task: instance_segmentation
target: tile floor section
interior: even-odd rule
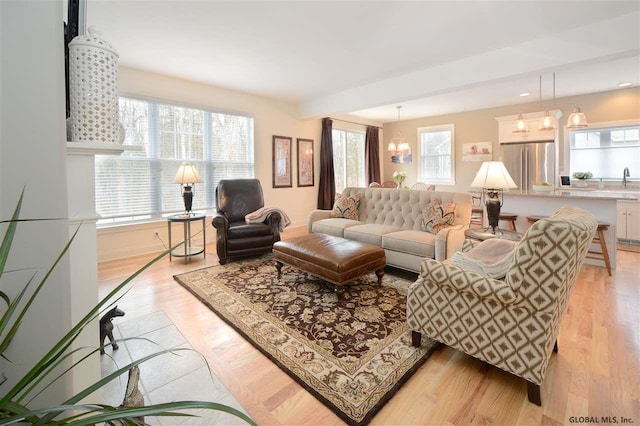
[[[210,373],[202,356],[194,351],[179,351],[175,354],[166,353],[140,364],[140,379],[139,388],[144,396],[146,405],[182,400],[198,400],[215,402],[227,405],[247,413],[214,374]],[[114,320],[114,337],[118,339],[132,337],[140,337],[148,340],[136,339],[119,343],[119,350],[106,349],[106,355],[101,355],[101,369],[103,377],[134,360],[164,349],[177,348],[192,348],[188,342],[163,311],[126,321],[125,317]],[[145,421],[150,424],[159,425],[210,425],[214,424],[235,425],[247,425],[241,419],[223,412],[208,410],[192,410],[188,412],[202,417],[146,417]],[[105,403],[115,406],[122,404],[128,377],[126,372],[118,380],[114,380],[104,387],[102,399]]]

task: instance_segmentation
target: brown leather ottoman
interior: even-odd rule
[[[384,250],[379,247],[330,235],[318,233],[313,233],[304,236],[278,241],[273,245],[273,256],[276,261],[276,266],[279,279],[281,275],[281,269],[284,264],[296,267],[302,270],[339,286],[374,271],[380,285],[384,272],[383,268],[386,264],[386,258]]]

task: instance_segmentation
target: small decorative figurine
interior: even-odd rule
[[[99,322],[100,324],[100,354],[105,354],[103,345],[106,337],[108,337],[111,343],[113,350],[120,348],[114,341],[113,333],[113,329],[112,318],[117,317],[123,316],[126,314],[116,306],[102,316]]]

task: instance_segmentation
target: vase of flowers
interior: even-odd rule
[[[403,187],[403,183],[406,179],[407,177],[407,173],[403,171],[402,172],[396,171],[395,170],[393,174],[393,178],[398,184],[398,188],[402,188]]]

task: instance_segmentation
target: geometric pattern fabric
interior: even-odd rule
[[[597,228],[597,221],[588,211],[572,207],[562,207],[552,216],[534,223],[527,231],[519,243],[504,281],[490,279],[476,273],[463,270],[450,264],[427,259],[423,261],[419,278],[410,288],[407,299],[407,321],[409,328],[538,385],[542,383],[573,286]]]

